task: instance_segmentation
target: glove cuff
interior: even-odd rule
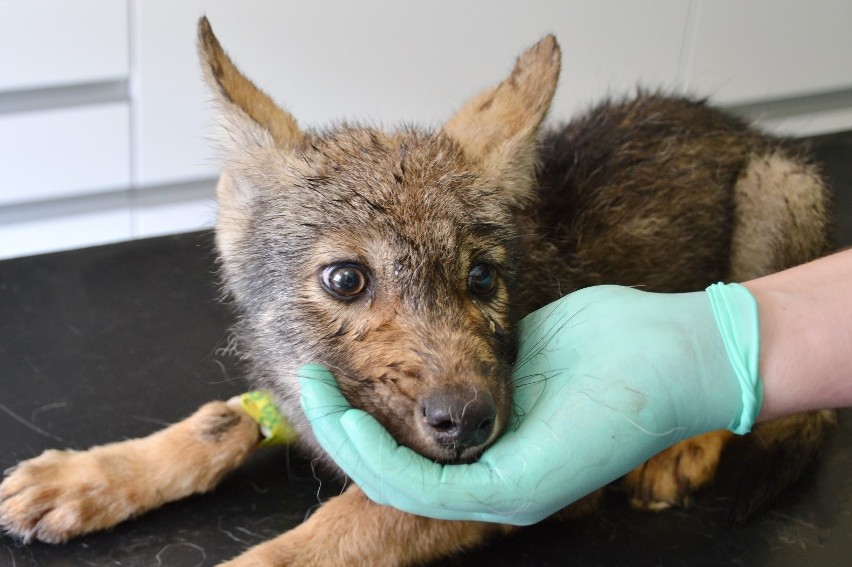
[[[719,283],[709,286],[706,290],[727,354],[741,389],[742,397],[742,413],[732,420],[727,429],[741,435],[750,431],[762,406],[763,396],[763,386],[759,374],[759,329],[758,308],[756,300],[746,287],[735,283],[730,284]]]

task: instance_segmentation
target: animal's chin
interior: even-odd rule
[[[408,447],[424,457],[440,464],[467,464],[475,462],[479,459],[490,444],[474,447],[469,447],[460,449],[456,448],[431,446],[427,447]]]

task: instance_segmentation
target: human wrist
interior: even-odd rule
[[[788,412],[789,401],[788,396],[789,390],[782,384],[786,381],[787,369],[792,361],[787,360],[793,353],[783,347],[784,319],[784,305],[789,305],[789,298],[785,299],[787,291],[773,290],[763,285],[764,281],[758,280],[742,284],[754,295],[758,305],[761,337],[763,341],[760,358],[759,369],[764,385],[764,401],[757,420],[764,421],[778,417]]]
[[[759,313],[757,301],[749,289],[739,284],[725,284],[720,283],[709,286],[706,290],[714,317],[735,379],[740,387],[741,412],[725,427],[735,433],[742,434],[748,433],[755,422],[763,404],[763,384],[759,373],[760,335]]]

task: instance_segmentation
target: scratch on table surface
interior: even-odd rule
[[[234,526],[233,531],[224,527],[223,524],[224,516],[220,516],[218,519],[218,530],[232,540],[243,545],[252,545],[260,541],[267,539],[269,537],[242,526]],[[243,535],[249,538],[242,537],[234,532],[238,532]]]
[[[794,546],[806,551],[810,545],[819,544],[814,540],[819,528],[814,524],[805,520],[786,514],[776,511],[770,511],[769,515],[785,523],[779,525],[777,533],[778,541],[782,544],[789,546]]]
[[[37,408],[32,411],[30,417],[30,421],[35,421],[37,415],[43,412],[61,408],[67,407],[68,402],[60,401],[62,402],[57,402],[51,403],[41,406]]]
[[[80,330],[80,329],[70,323],[65,323],[65,327],[74,334],[78,336],[82,336],[83,334]]]
[[[192,566],[187,565],[187,567],[199,567],[204,564],[207,558],[205,549],[202,547],[196,544],[188,542],[177,542],[175,543],[171,543],[161,548],[155,557],[158,567],[162,567],[169,564],[163,559],[163,555],[172,549],[183,547],[187,547],[199,551],[202,559]]]
[[[40,377],[44,375],[38,365],[34,362],[30,356],[24,354],[23,360],[26,361],[32,370],[35,377]]]
[[[16,421],[35,432],[43,436],[54,440],[61,443],[66,443],[65,440],[39,427],[17,414],[5,405],[0,402],[0,410]]]
[[[802,550],[806,550],[809,539],[802,534],[799,526],[785,526],[780,529],[778,535],[779,541],[784,544],[801,548]]]
[[[772,516],[785,520],[793,522],[807,528],[815,530],[818,529],[816,525],[812,523],[793,516],[776,511],[771,511],[768,513]]]
[[[259,540],[263,540],[264,536],[261,534],[254,532],[251,531],[246,528],[237,526],[234,530],[242,532]]]
[[[141,422],[153,424],[159,426],[166,427],[172,424],[168,421],[153,417],[138,415],[132,415],[131,417],[136,420]]]
[[[240,544],[245,545],[249,544],[250,542],[237,536],[230,531],[220,526],[218,531],[223,534],[232,540]]]
[[[269,492],[269,488],[263,488],[255,482],[250,480],[246,480],[248,481],[245,481],[253,490],[259,494],[265,494]]]
[[[10,548],[5,545],[4,544],[4,549],[8,552],[11,562],[10,567],[16,567],[17,565],[15,557],[13,552]]]

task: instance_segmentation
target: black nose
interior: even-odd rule
[[[495,425],[496,406],[491,395],[486,391],[467,385],[460,385],[441,389],[427,396],[421,404],[427,430],[440,444],[457,450],[482,445],[489,439]]]

